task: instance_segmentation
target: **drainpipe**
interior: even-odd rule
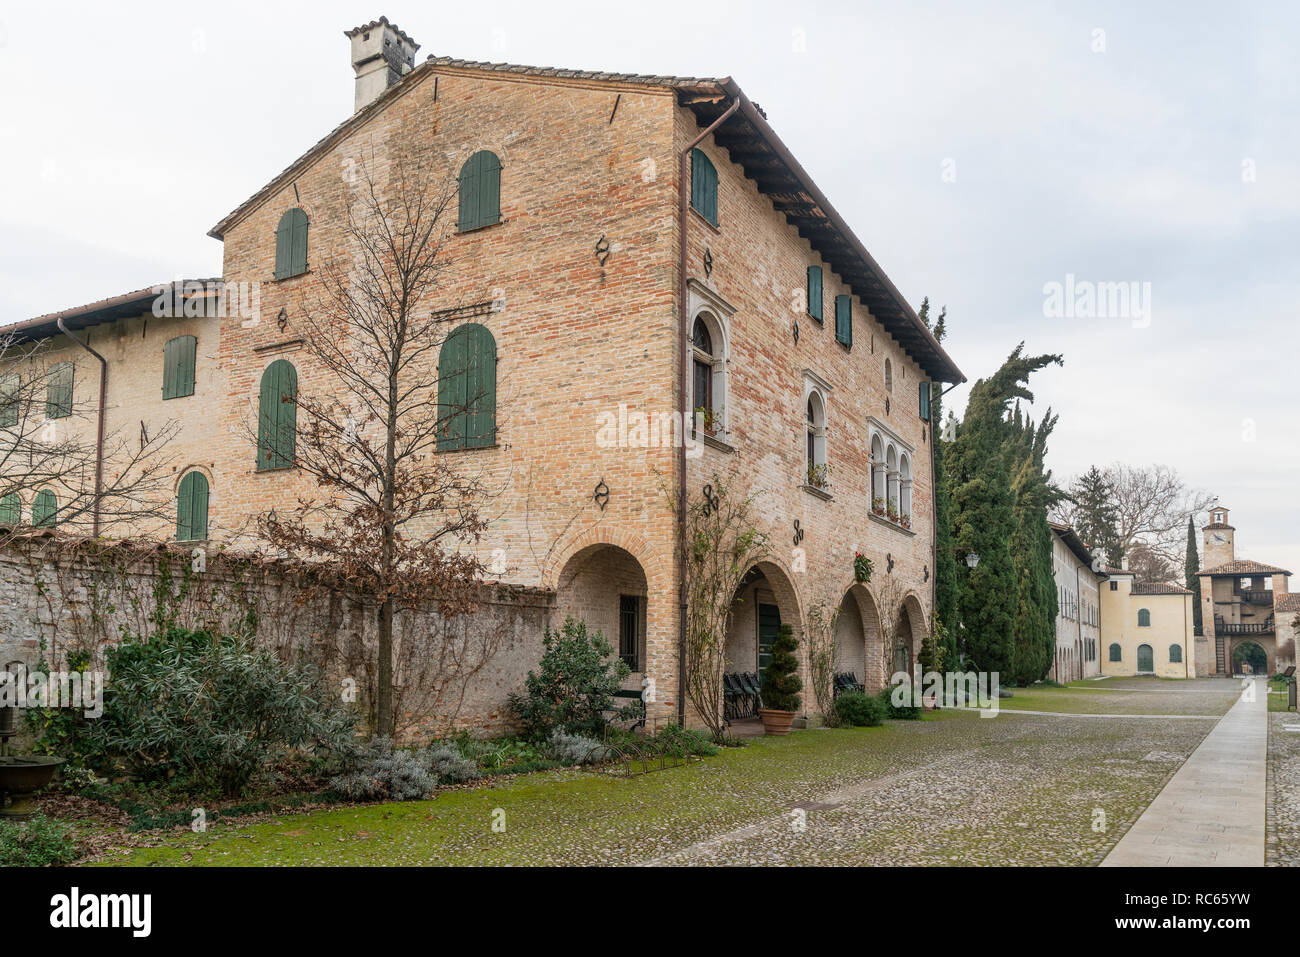
[[[678,506],[679,534],[682,550],[679,556],[679,649],[678,724],[685,727],[687,610],[688,604],[685,558],[685,538],[687,530],[687,468],[685,431],[691,421],[688,358],[690,354],[689,297],[687,284],[689,200],[686,184],[688,176],[688,159],[693,150],[736,112],[740,106],[740,98],[734,98],[727,110],[679,153],[679,317],[680,333],[679,378],[682,438],[678,451]]]
[[[92,537],[98,538],[100,526],[100,503],[102,488],[106,393],[108,370],[107,360],[86,343],[77,337],[66,327],[63,317],[61,316],[55,321],[61,332],[94,357],[100,364],[100,382],[96,450],[95,475],[95,488],[92,509]]]

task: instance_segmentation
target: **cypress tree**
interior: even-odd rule
[[[945,473],[952,496],[954,549],[958,557],[973,553],[979,556],[977,567],[971,568],[963,561],[958,561],[958,608],[962,645],[975,669],[1015,676],[1015,626],[1021,593],[1010,544],[1016,529],[1015,498],[1005,442],[1008,435],[1007,406],[1015,397],[1033,401],[1026,384],[1031,373],[1061,360],[1058,355],[1022,356],[1023,343],[1019,344],[996,374],[973,385],[962,425],[945,459]]]
[[[1045,468],[1047,440],[1059,419],[1049,410],[1038,426],[1026,418],[1022,423],[1018,406],[1012,421],[1014,430],[1007,440],[1014,498],[1015,526],[1011,544],[1012,558],[1017,574],[1017,619],[1015,625],[1015,666],[1011,678],[1018,684],[1027,685],[1046,677],[1054,660],[1056,641],[1056,621],[1059,605],[1054,569],[1052,535],[1048,520],[1049,509],[1063,498],[1063,493],[1052,484],[1050,471]]]
[[[934,623],[942,632],[942,661],[954,667],[957,661],[958,583],[957,557],[953,536],[951,495],[944,462],[949,444],[941,436],[943,416],[942,383],[931,383],[931,413],[929,430],[934,464],[934,516],[936,540],[935,593]],[[929,314],[929,299],[924,299],[918,314],[941,344],[946,334],[946,307],[942,309],[932,326]]]
[[[1193,594],[1193,615],[1194,635],[1199,636],[1203,635],[1202,599],[1199,575],[1199,561],[1193,517],[1188,515],[1187,546],[1185,564],[1186,586]]]

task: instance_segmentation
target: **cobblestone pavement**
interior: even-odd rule
[[[1269,716],[1268,775],[1267,861],[1268,866],[1300,866],[1300,713],[1273,713]]]
[[[1063,714],[1003,714],[987,720],[974,712],[942,712],[919,722],[890,722],[883,728],[803,731],[786,738],[763,738],[696,764],[627,779],[576,771],[548,772],[490,786],[443,792],[430,801],[316,811],[241,826],[215,825],[205,834],[159,834],[143,845],[107,855],[106,861],[133,864],[620,864],[1083,865],[1099,863],[1210,731],[1236,695],[1235,684],[1208,690],[1189,683],[1185,700],[1173,682],[1149,682],[1137,688],[1165,713],[1100,720]],[[1300,749],[1294,750],[1290,782],[1300,789]],[[1073,692],[1061,691],[1060,707],[1035,709],[1068,711]],[[1093,693],[1125,708],[1124,693]],[[497,811],[504,813],[505,831],[492,831]],[[1207,713],[1200,721],[1171,716]]]

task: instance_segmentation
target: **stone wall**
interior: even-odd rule
[[[321,667],[342,692],[353,681],[363,724],[372,720],[377,624],[376,611],[346,592],[283,567],[217,554],[196,572],[190,550],[127,542],[102,547],[50,534],[16,541],[0,551],[0,664],[18,660],[32,668],[43,660],[51,669],[63,668],[71,651],[90,651],[96,667],[103,668],[105,648],[123,636],[148,635],[168,626],[252,635],[256,643],[286,658],[303,657]],[[509,729],[508,694],[522,689],[526,674],[540,659],[543,635],[554,615],[553,595],[540,589],[485,588],[475,612],[447,621],[436,605],[398,614],[395,626],[395,696],[400,734],[409,737],[437,736],[462,727],[478,733],[496,733]]]

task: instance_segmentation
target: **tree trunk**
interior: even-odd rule
[[[380,605],[378,620],[377,719],[376,734],[381,737],[390,737],[394,734],[392,641],[393,629],[393,600],[390,596]]]

